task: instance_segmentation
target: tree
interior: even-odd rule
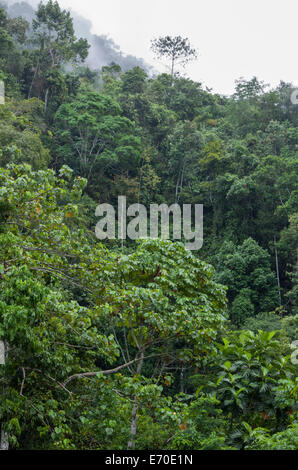
[[[31,97],[34,88],[38,97],[44,99],[46,112],[48,101],[51,82],[48,75],[55,70],[59,71],[62,64],[67,63],[78,63],[82,61],[87,57],[89,45],[86,39],[77,39],[74,32],[73,23],[70,13],[65,10],[61,10],[57,1],[49,0],[47,4],[40,3],[36,13],[36,17],[33,21],[33,29],[34,33],[33,40],[33,44],[36,48],[33,52],[34,68],[33,75],[27,96]]]
[[[41,138],[42,130],[44,127],[44,123],[42,119],[42,102],[33,97],[32,99],[15,103],[7,101],[5,105],[0,105],[0,165],[4,166],[9,163],[30,163],[34,169],[46,168],[50,158],[49,150],[44,146]]]
[[[233,332],[223,339],[223,343],[218,345],[219,349],[217,363],[220,371],[217,376],[217,380],[213,378],[206,387],[202,387],[204,391],[214,388],[216,397],[220,402],[220,406],[230,420],[230,438],[241,447],[243,443],[243,432],[239,431],[239,423],[247,422],[252,426],[266,423],[275,432],[285,428],[291,421],[290,410],[296,409],[295,400],[295,368],[290,361],[290,356],[280,356],[280,343],[277,338],[277,332],[267,332],[259,330],[255,335],[252,331]],[[291,389],[286,393],[285,383]]]
[[[292,314],[297,315],[298,311],[298,267],[297,254],[296,259],[294,258],[295,254],[295,248],[291,253],[289,249],[290,245],[287,245],[288,254],[292,255],[292,263],[289,263],[288,268],[290,270],[286,272],[287,277],[289,278],[291,283],[288,287],[289,291],[285,294],[285,298],[289,301],[287,301],[286,307]],[[291,235],[297,238],[297,214],[296,214],[290,218],[290,225],[289,229],[282,232],[281,244],[285,242],[286,238],[290,239]],[[290,233],[294,227],[295,232]]]
[[[54,118],[55,128],[55,150],[59,163],[71,165],[77,174],[89,178],[89,188],[98,193],[103,189],[94,186],[108,176],[113,177],[116,169],[134,175],[139,162],[140,154],[140,141],[136,134],[134,123],[121,115],[121,109],[118,103],[108,96],[102,95],[87,88],[82,88],[78,96],[69,103],[61,105]]]
[[[123,83],[123,92],[128,93],[134,94],[139,93],[143,93],[145,88],[146,83],[147,75],[145,71],[139,67],[134,67],[134,68],[128,71],[124,74],[123,74],[121,78]]]
[[[170,443],[170,450],[176,449],[188,451],[192,449],[195,450],[223,450],[230,449],[225,444],[228,431],[228,423],[222,413],[219,400],[211,396],[201,394],[198,398],[193,400],[183,411],[182,423],[179,427]]]
[[[0,172],[1,189],[0,194],[0,335],[9,345],[5,370],[1,369],[1,382],[5,389],[5,398],[0,407],[0,418],[13,446],[17,446],[18,438],[29,441],[40,432],[48,447],[72,448],[75,439],[70,424],[86,405],[80,394],[93,399],[94,388],[89,386],[90,378],[100,382],[105,397],[111,386],[102,378],[112,375],[120,394],[125,398],[123,405],[132,417],[125,419],[131,448],[135,446],[137,417],[140,404],[150,414],[152,395],[156,396],[156,406],[166,407],[167,398],[162,398],[160,382],[162,376],[167,387],[171,381],[168,370],[202,364],[214,349],[214,342],[225,325],[225,289],[214,282],[212,267],[197,259],[180,244],[156,240],[142,241],[132,255],[111,253],[102,246],[92,246],[81,229],[73,228],[70,222],[77,212],[77,205],[86,182],[79,177],[71,183],[71,169],[63,167],[58,178],[52,170],[33,172],[28,165],[12,166]],[[73,299],[74,289],[85,294],[85,307]],[[111,368],[104,367],[117,359],[117,363]],[[101,406],[102,395],[93,416]],[[123,370],[123,380],[116,374]],[[87,410],[91,417],[92,407]]]
[[[238,80],[236,80],[236,84],[235,88],[236,90],[233,96],[235,100],[252,100],[256,99],[263,94],[265,89],[269,85],[265,85],[264,82],[260,81],[254,76],[251,80],[247,81],[242,77]]]
[[[20,83],[25,64],[25,54],[23,50],[26,39],[26,34],[29,24],[23,18],[17,17],[19,18],[10,19],[4,9],[0,7],[0,78],[4,80],[6,85],[6,92],[10,95],[19,95],[20,89]]]
[[[33,172],[29,165],[10,165],[8,170],[0,169],[0,337],[8,344],[6,365],[0,369],[1,396],[0,405],[0,427],[7,433],[11,446],[16,448],[20,438],[24,447],[34,448],[38,446],[36,441],[40,438],[40,448],[73,448],[69,440],[72,432],[69,426],[73,411],[81,404],[73,399],[63,383],[73,373],[95,367],[95,357],[99,358],[102,351],[109,363],[117,350],[113,340],[101,335],[95,325],[94,311],[78,304],[71,296],[68,281],[77,288],[86,282],[78,274],[81,269],[79,265],[89,250],[86,239],[81,231],[68,228],[67,223],[76,213],[76,205],[86,182],[81,177],[70,183],[71,170],[63,167],[57,179],[52,170]],[[109,353],[109,343],[112,348]]]
[[[225,289],[213,281],[213,271],[212,267],[194,257],[182,244],[156,240],[140,241],[136,252],[128,256],[120,256],[116,268],[114,282],[105,289],[106,304],[104,301],[101,316],[106,321],[117,343],[124,345],[121,350],[124,362],[134,361],[131,374],[137,378],[148,371],[148,362],[151,370],[150,377],[154,384],[159,382],[161,376],[169,370],[179,370],[196,365],[200,367],[214,348],[214,341],[225,326]],[[137,416],[139,407],[137,395],[134,395],[131,415],[131,428],[128,448],[134,448],[137,434]]]
[[[273,311],[278,305],[278,298],[274,272],[271,270],[269,253],[260,247],[254,239],[250,238],[244,241],[242,245],[236,246],[231,242],[225,242],[218,254],[211,259],[217,267],[216,279],[223,284],[229,286],[228,295],[230,303],[230,313],[232,321],[240,326],[246,318],[254,316],[259,313]]]
[[[195,49],[191,47],[189,40],[180,36],[173,37],[169,36],[165,36],[151,41],[151,48],[158,58],[165,58],[170,60],[171,64],[170,68],[171,72],[171,76],[174,77],[175,70],[175,66],[179,64],[185,66],[189,62],[193,60],[197,59],[197,53]]]
[[[100,78],[102,82],[101,87],[101,91],[103,94],[111,96],[113,98],[117,98],[122,89],[122,84],[121,79],[122,71],[120,65],[112,63],[111,65],[107,66],[103,66],[100,73]]]
[[[194,123],[188,121],[184,122],[179,122],[173,129],[167,141],[169,149],[167,153],[168,161],[168,172],[172,179],[174,180],[172,184],[172,192],[175,194],[170,194],[167,196],[177,203],[179,203],[180,199],[183,194],[184,188],[189,186],[197,176],[198,170],[198,164],[199,154],[202,149],[202,135]],[[167,182],[167,187],[170,185]]]

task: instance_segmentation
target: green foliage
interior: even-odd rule
[[[236,248],[232,242],[225,242],[220,251],[212,260],[217,267],[217,277],[218,281],[225,285],[229,286],[228,296],[231,304],[231,319],[238,325],[242,324],[245,319],[249,317],[253,317],[256,312],[267,312],[277,307],[277,292],[274,273],[271,271],[269,254],[256,243],[253,239],[249,238],[241,245]]]
[[[8,442],[11,449],[113,450],[138,449],[217,450],[233,449],[278,450],[297,449],[297,386],[294,344],[297,340],[297,178],[298,108],[290,101],[293,85],[282,82],[273,90],[256,78],[236,81],[235,94],[226,98],[179,74],[176,68],[197,56],[186,38],[165,36],[151,43],[158,56],[170,60],[170,73],[151,77],[139,66],[124,71],[114,62],[97,71],[84,64],[89,46],[86,40],[76,38],[71,15],[52,0],[39,4],[32,27],[22,17],[12,18],[0,7],[0,78],[5,84],[5,104],[0,104],[0,341],[4,343],[7,360],[0,367],[0,444]],[[129,203],[204,204],[204,245],[199,254],[188,252],[182,243],[147,239],[139,242],[110,240],[103,245],[95,240],[95,209],[99,202],[115,204],[119,195],[126,195]]]
[[[121,109],[117,102],[107,96],[102,95],[87,88],[82,90],[75,99],[59,108],[55,116],[55,149],[60,155],[59,165],[65,163],[73,166],[77,173],[88,178],[93,192],[97,195],[101,189],[96,187],[99,178],[104,178],[106,174],[112,175],[116,172],[127,171],[133,176],[140,157],[140,141],[136,134],[134,123],[121,115]]]
[[[243,423],[251,426],[268,423],[273,431],[282,429],[290,423],[292,414],[296,411],[295,397],[297,393],[297,385],[295,385],[295,367],[291,364],[290,356],[280,355],[280,343],[276,337],[276,332],[267,332],[259,330],[257,334],[247,331],[231,333],[228,337],[223,339],[223,344],[218,344],[219,352],[217,363],[220,370],[216,378],[209,382],[210,390],[215,389],[215,394],[224,413],[228,415],[230,420],[230,441],[235,445],[241,446],[245,441],[243,428],[239,424]]]
[[[202,395],[191,403],[185,410],[183,418],[184,420],[180,427],[180,431],[176,432],[170,446],[171,449],[186,450],[226,450],[230,448],[225,443],[228,424],[222,415],[222,412],[218,406],[220,402],[215,398]]]
[[[20,163],[22,162],[31,164],[34,169],[46,168],[49,162],[50,158],[49,150],[44,147],[41,138],[41,130],[38,125],[38,121],[41,120],[42,110],[42,103],[35,99],[31,99],[17,104],[8,102],[0,107],[0,165],[4,166],[9,163]]]
[[[147,75],[144,70],[139,67],[136,67],[126,72],[121,78],[122,78],[123,86],[123,92],[135,94],[144,92],[146,81]]]
[[[193,257],[182,245],[155,240],[142,242],[135,254],[116,258],[101,247],[91,250],[81,230],[73,230],[67,221],[76,213],[76,204],[85,183],[80,177],[71,184],[68,180],[71,176],[71,170],[64,166],[58,179],[51,170],[32,172],[29,166],[11,166],[1,172],[1,257],[0,334],[9,346],[7,363],[1,373],[2,384],[5,389],[5,400],[2,404],[1,419],[6,421],[13,409],[20,425],[20,432],[7,423],[4,427],[13,446],[18,446],[19,433],[25,433],[27,447],[36,439],[38,430],[46,447],[71,448],[77,445],[70,426],[72,413],[79,413],[84,404],[75,393],[82,386],[73,381],[96,367],[98,361],[111,363],[119,354],[119,339],[125,331],[125,341],[137,366],[138,376],[146,365],[148,355],[151,369],[154,356],[157,364],[170,362],[169,355],[171,350],[178,368],[184,363],[202,363],[202,355],[210,354],[213,349],[212,342],[224,324],[225,290],[212,281],[213,271],[211,267]],[[126,396],[149,397],[151,403],[155,382],[160,380],[160,373],[136,383],[137,389],[132,386],[135,374],[127,377],[127,389],[120,383]],[[85,291],[90,297],[92,308],[81,307],[71,296],[71,286]],[[70,291],[65,300],[62,285]],[[105,329],[108,335],[101,333],[102,325],[107,325]],[[130,435],[126,424],[125,436]],[[113,430],[109,424],[107,435]],[[164,380],[170,384],[170,377]]]
[[[298,450],[298,424],[289,426],[286,430],[271,435],[266,429],[260,428],[255,429],[251,434],[251,443],[244,448],[247,450]]]
[[[28,97],[30,98],[33,92],[38,98],[42,98],[45,102],[45,113],[51,99],[57,96],[57,92],[65,96],[64,81],[63,76],[61,73],[61,65],[68,63],[80,63],[87,57],[89,45],[86,39],[77,39],[75,36],[72,19],[69,12],[65,10],[61,10],[57,1],[49,0],[46,4],[40,3],[32,24],[33,30],[32,44],[34,48],[31,54],[31,59],[33,67],[33,75],[31,74],[28,90]]]
[[[280,317],[275,313],[260,313],[254,317],[248,317],[244,322],[240,329],[253,331],[255,334],[258,330],[267,331],[279,331],[282,327],[282,323]]]

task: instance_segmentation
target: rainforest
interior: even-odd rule
[[[167,35],[152,39],[151,47],[161,61],[171,59],[168,72],[156,73],[142,60],[121,56],[106,38],[77,36],[72,15],[54,0],[44,1],[34,10],[26,2],[0,5],[0,79],[3,88],[0,117],[0,450],[170,450],[181,451],[204,450],[294,450],[298,448],[297,397],[298,316],[297,281],[298,201],[298,109],[294,84],[282,81],[274,88],[254,76],[249,80],[236,77],[234,94],[228,96],[213,91],[179,71],[178,61],[198,60],[189,40]],[[203,205],[203,244],[199,250],[188,250],[184,239],[111,237],[99,241],[95,234],[99,204],[114,206],[117,219],[118,198],[125,196],[128,205],[142,205],[149,211],[151,205]],[[89,55],[100,42],[113,59],[97,70],[88,61]]]

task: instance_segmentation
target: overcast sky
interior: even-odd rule
[[[189,38],[193,46],[199,50],[199,60],[187,67],[185,71],[190,78],[200,81],[218,93],[229,94],[233,92],[235,79],[241,77],[250,78],[255,75],[260,79],[274,86],[278,84],[281,79],[298,85],[298,43],[297,39],[298,23],[298,0],[58,0],[61,6],[71,8],[92,21],[94,33],[108,35],[116,41],[124,52],[142,57],[163,72],[162,66],[155,62],[150,51],[150,40],[161,35],[179,35]]]

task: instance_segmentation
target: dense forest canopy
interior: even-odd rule
[[[0,105],[0,339],[5,351],[5,364],[0,364],[0,432],[2,449],[96,449],[253,450],[296,449],[298,441],[297,408],[297,355],[291,346],[298,338],[297,262],[298,220],[298,107],[291,99],[295,86],[282,82],[274,90],[254,77],[250,80],[238,79],[232,97],[218,95],[173,70],[153,77],[143,62],[129,64],[120,53],[99,69],[91,64],[88,55],[96,56],[95,42],[105,41],[102,37],[79,37],[70,12],[62,10],[57,2],[50,0],[40,4],[35,13],[26,2],[0,7],[0,80],[5,84],[5,103]],[[95,237],[96,207],[99,203],[117,204],[118,195],[125,195],[129,204],[204,204],[204,244],[200,251],[189,252],[182,242],[156,239],[99,242]],[[165,35],[165,41],[155,40],[155,46],[168,46],[172,39]],[[192,58],[196,52],[183,40]]]

